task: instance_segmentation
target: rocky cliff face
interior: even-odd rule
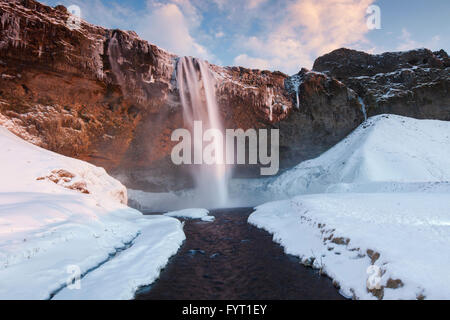
[[[364,121],[364,115],[361,110],[361,106],[354,91],[338,80],[323,73],[302,69],[298,74],[286,79],[286,90],[291,93],[291,98],[295,107],[286,119],[275,124],[280,130],[280,150],[282,154],[283,167],[292,166],[304,160],[316,157],[341,140],[360,124]]]
[[[313,70],[321,71],[330,76],[338,79],[354,90],[366,107],[368,116],[384,113],[391,113],[418,118],[427,118],[445,120],[450,120],[450,100],[449,96],[450,80],[450,59],[444,50],[433,52],[427,49],[420,49],[403,52],[391,52],[375,55],[348,49],[338,49],[317,59],[314,64]]]
[[[83,22],[75,29],[67,24],[70,16],[63,6],[52,8],[31,0],[0,0],[0,123],[18,135],[42,147],[103,166],[130,186],[151,190],[164,190],[185,187],[190,181],[179,168],[171,165],[170,154],[173,144],[169,139],[172,131],[183,126],[179,95],[175,75],[176,62],[178,57],[141,39],[132,31],[109,30]],[[444,51],[433,53],[425,49],[402,53],[388,53],[376,56],[342,48],[316,60],[313,71],[303,69],[291,78],[283,73],[209,65],[217,80],[216,92],[222,117],[227,128],[280,128],[281,164],[285,167],[318,155],[340,140],[364,120],[363,104],[369,115],[385,112],[391,112],[411,116],[449,120],[448,79],[448,57]]]
[[[64,7],[51,8],[31,1],[0,1],[0,61],[1,84],[0,111],[4,122],[21,136],[53,151],[88,160],[108,168],[119,166],[124,158],[131,157],[128,151],[133,148],[135,137],[142,134],[138,127],[149,118],[159,115],[166,105],[175,56],[139,39],[135,33],[104,29],[83,22],[79,28],[71,30],[67,24],[69,15]],[[154,140],[157,130],[153,130],[149,138]]]

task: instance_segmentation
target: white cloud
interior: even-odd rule
[[[436,50],[439,49],[440,40],[441,40],[439,35],[436,35],[432,37],[429,41],[423,42],[419,42],[413,39],[412,35],[406,28],[402,28],[402,30],[401,35],[397,38],[400,40],[399,44],[396,49],[400,51],[404,51],[419,48],[428,48],[432,50]]]
[[[365,35],[368,31],[365,18],[366,9],[375,0],[295,0],[286,7],[280,21],[278,16],[270,32],[264,33],[259,36],[241,37],[237,45],[245,50],[240,55],[246,54],[247,59],[263,59],[269,62],[271,69],[276,69],[286,72],[293,73],[298,72],[301,66],[312,66],[313,60],[318,56],[343,46],[367,42]]]
[[[311,67],[315,58],[334,49],[345,46],[369,51],[373,45],[366,40],[367,27],[365,18],[366,8],[376,0],[291,0],[279,1],[257,0],[146,0],[146,9],[139,11],[134,11],[115,1],[110,1],[107,5],[105,0],[61,0],[67,4],[79,4],[85,14],[85,20],[111,28],[134,29],[143,38],[178,55],[191,55],[203,58],[218,64],[218,59],[210,52],[209,48],[217,48],[220,52],[221,58],[233,60],[234,64],[278,70],[288,73],[296,73],[302,66]],[[415,43],[411,37],[400,40],[399,47],[405,48]],[[439,40],[436,35],[431,41],[438,44]]]
[[[191,2],[190,0],[165,0],[169,3],[173,3],[177,5],[183,13],[184,16],[190,27],[196,27],[200,26],[202,19],[202,15],[197,9]]]
[[[420,46],[418,42],[414,41],[411,37],[411,34],[406,30],[408,29],[404,28],[403,27],[401,35],[399,38],[401,41],[397,47],[397,50],[403,51],[404,50],[408,50],[416,48]]]
[[[119,4],[115,2],[112,2],[106,5],[100,0],[62,0],[58,2],[68,8],[71,5],[76,5],[80,7],[81,11],[81,16],[83,20],[108,28],[118,28],[127,29],[130,20],[135,20],[137,17],[135,12],[128,7]]]
[[[253,9],[258,7],[262,4],[268,1],[266,0],[248,0],[247,3],[248,8]]]
[[[213,60],[214,56],[192,36],[199,24],[200,16],[195,7],[187,0],[176,0],[163,2],[152,0],[148,2],[148,13],[140,19],[137,25],[137,33],[144,39],[178,55],[189,55],[199,57],[206,59]]]
[[[211,61],[218,60],[206,48],[197,41],[193,34],[197,34],[199,28],[202,20],[202,15],[192,3],[190,0],[147,0],[145,12],[135,11],[128,7],[121,5],[114,1],[111,1],[106,4],[100,0],[62,0],[61,3],[67,7],[72,4],[76,4],[81,8],[82,14],[82,18],[87,21],[109,28],[120,28],[126,30],[132,29],[138,33],[140,37],[167,50],[179,55],[190,55],[200,57]]]
[[[217,6],[220,10],[223,10],[227,4],[228,0],[213,0],[213,1]]]
[[[234,58],[234,64],[240,66],[244,66],[248,68],[255,69],[259,69],[263,70],[268,69],[270,68],[270,64],[269,61],[263,59],[250,57],[246,54],[242,54]]]

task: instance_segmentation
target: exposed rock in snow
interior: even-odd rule
[[[0,299],[47,299],[56,294],[68,284],[74,270],[79,272],[81,276],[88,275],[92,269],[112,268],[117,271],[119,263],[111,257],[121,250],[135,243],[144,257],[158,257],[151,266],[146,262],[146,267],[135,271],[132,276],[125,276],[114,292],[109,292],[109,298],[132,298],[132,291],[136,286],[149,284],[157,277],[161,268],[176,251],[184,239],[181,223],[175,219],[159,216],[148,218],[137,211],[126,206],[127,196],[126,188],[119,182],[108,175],[105,170],[82,161],[62,156],[27,143],[0,126],[1,167],[0,171],[0,261]],[[107,289],[110,283],[104,283],[100,280],[94,284],[100,292],[102,287]],[[121,253],[122,259],[132,259],[126,249]],[[85,295],[80,291],[78,298],[91,298],[96,296]],[[135,257],[132,263],[144,263]]]
[[[450,262],[450,254],[448,249],[450,245],[450,211],[449,192],[445,193],[374,193],[320,194],[299,196],[289,200],[268,203],[256,208],[256,212],[250,216],[249,223],[273,233],[275,242],[280,243],[288,254],[299,256],[304,264],[313,266],[332,278],[345,296],[363,299],[420,299],[450,299],[450,280],[447,267]],[[374,287],[368,286],[367,281],[374,282]],[[379,277],[373,272],[379,272]]]

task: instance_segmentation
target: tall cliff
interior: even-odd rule
[[[0,0],[0,123],[18,135],[42,147],[103,166],[130,186],[151,190],[163,190],[179,188],[189,184],[188,176],[171,164],[169,156],[173,143],[169,140],[172,130],[183,126],[181,107],[175,76],[177,56],[140,39],[133,31],[110,30],[84,22],[77,28],[70,28],[67,23],[70,16],[64,6],[52,8],[31,0]],[[318,155],[339,141],[364,120],[364,107],[368,115],[390,112],[408,116],[450,120],[448,89],[449,78],[448,57],[444,51],[415,50],[410,52],[373,55],[346,49],[340,49],[317,59],[312,72],[305,69],[291,77],[280,72],[253,70],[240,67],[224,67],[209,65],[219,83],[216,88],[221,116],[227,128],[280,128],[281,164],[285,167]],[[236,173],[252,175],[251,167]]]

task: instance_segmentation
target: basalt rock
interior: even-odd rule
[[[357,99],[355,92],[336,79],[328,76],[326,74],[302,69],[298,74],[286,79],[286,88],[292,88],[292,99],[296,101],[295,107],[286,119],[275,124],[275,127],[280,129],[280,150],[283,154],[282,161],[283,168],[294,165],[301,160],[309,159],[319,155],[338,142],[364,121],[364,116],[361,110],[361,106]]]
[[[190,185],[189,175],[170,161],[170,153],[174,143],[170,140],[172,131],[183,126],[182,112],[176,80],[176,65],[178,57],[141,39],[132,31],[110,30],[81,21],[76,27],[69,24],[70,15],[62,5],[52,8],[31,0],[0,0],[0,123],[30,142],[65,155],[82,159],[104,167],[130,187],[156,191],[183,188]],[[317,59],[313,71],[303,70],[291,77],[282,73],[234,67],[209,66],[217,81],[216,92],[221,116],[226,128],[280,128],[281,166],[287,167],[320,154],[343,138],[364,120],[362,100],[369,115],[385,112],[391,112],[409,116],[449,120],[448,77],[449,58],[444,51],[415,50],[410,52],[373,55],[346,49],[340,49]],[[245,167],[243,171],[236,170],[237,174],[252,175],[260,170]]]
[[[450,120],[450,99],[449,95],[450,81],[450,59],[444,50],[433,52],[427,49],[420,49],[402,52],[389,52],[377,55],[373,55],[349,49],[338,49],[317,59],[314,64],[314,70],[323,72],[338,79],[355,91],[365,104],[368,116],[384,113],[391,113],[418,118],[429,119]]]

